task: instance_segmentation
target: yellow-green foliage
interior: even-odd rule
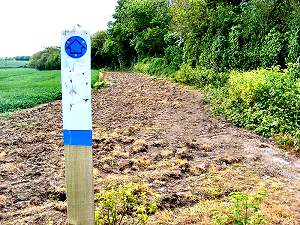
[[[52,219],[50,218],[48,218],[47,225],[54,225],[54,223]]]
[[[96,82],[93,86],[94,89],[99,89],[109,87],[109,82],[105,80],[100,80]]]
[[[265,85],[267,81],[267,77],[271,76],[278,72],[264,69],[260,70],[256,70],[242,73],[238,71],[232,71],[229,78],[228,82],[229,88],[229,96],[231,100],[240,100],[246,103],[248,106],[254,103],[256,98],[259,93],[259,92],[263,85]]]
[[[180,70],[175,73],[175,81],[186,84],[190,84],[194,83],[195,84],[196,79],[197,75],[196,70],[192,68],[192,67],[187,64],[183,64],[180,69]]]
[[[153,214],[157,209],[157,204],[158,196],[152,192],[146,184],[140,183],[129,183],[127,184],[122,184],[118,186],[114,184],[110,186],[105,190],[96,195],[96,199],[99,203],[98,207],[96,210],[95,217],[96,225],[111,225],[134,224],[138,224],[143,225],[147,224],[149,219],[149,215]]]
[[[147,73],[148,73],[150,65],[151,65],[151,62],[149,61],[145,61],[145,60],[141,62],[139,62],[134,66],[134,70],[138,72]]]
[[[295,149],[299,149],[300,143],[300,126],[299,122],[300,114],[300,70],[293,65],[289,65],[288,69],[282,71],[277,67],[270,69],[262,69],[246,72],[231,71],[225,91],[219,92],[215,89],[210,90],[212,102],[219,103],[215,106],[220,113],[225,115],[237,125],[252,129],[260,134],[268,137],[275,136],[279,143],[286,146],[294,146]]]
[[[203,67],[192,68],[191,66],[187,64],[183,64],[180,68],[180,70],[175,73],[175,75],[174,80],[181,83],[189,84],[201,87],[213,85],[214,86],[221,86],[225,84],[228,78],[228,73],[218,73],[212,69],[208,69]]]

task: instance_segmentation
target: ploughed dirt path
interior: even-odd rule
[[[129,73],[106,73],[111,87],[93,92],[94,132],[93,136],[95,191],[107,186],[110,182],[145,181],[154,190],[160,194],[159,212],[151,218],[151,224],[209,224],[212,213],[209,207],[225,201],[229,193],[236,191],[256,192],[259,188],[265,188],[267,195],[263,209],[271,224],[300,224],[300,159],[277,148],[271,141],[244,130],[233,127],[223,119],[211,115],[201,93],[166,81]],[[16,113],[8,118],[0,118],[0,224],[47,224],[49,217],[56,224],[65,224],[66,211],[64,181],[64,164],[62,138],[61,102],[57,101],[42,106]],[[201,206],[204,202],[207,206],[201,211]]]

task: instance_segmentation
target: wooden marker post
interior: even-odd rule
[[[63,114],[63,132],[65,156],[65,165],[68,223],[71,225],[94,225],[94,204],[92,152],[92,124],[91,101],[91,57],[90,36],[87,31],[79,31],[74,30],[62,32],[61,57],[62,102]]]

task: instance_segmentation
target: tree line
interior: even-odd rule
[[[94,40],[95,52],[97,56],[94,60],[94,64],[99,66],[122,67],[129,67],[147,58],[160,58],[162,63],[169,65],[170,69],[177,70],[181,64],[186,63],[194,67],[200,66],[214,69],[218,71],[226,71],[234,69],[248,70],[260,67],[271,67],[279,64],[284,69],[287,63],[296,62],[300,54],[300,40],[299,36],[300,18],[300,5],[298,0],[177,0],[171,1],[161,0],[119,0],[115,13],[107,31],[98,33],[93,36]]]
[[[299,36],[300,18],[300,5],[298,0],[171,0],[119,0],[112,20],[109,24],[107,30],[97,32],[91,37],[92,51],[92,67],[108,67],[115,68],[130,67],[140,61],[151,58],[160,58],[159,63],[168,66],[170,70],[175,71],[183,64],[188,64],[193,67],[202,66],[220,71],[226,71],[234,69],[248,70],[260,67],[271,67],[275,65],[279,65],[284,68],[288,62],[296,62],[300,54],[300,40]],[[33,56],[30,65],[38,69],[60,69],[60,63],[59,48],[49,47]]]

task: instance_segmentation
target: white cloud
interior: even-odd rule
[[[79,24],[86,29],[93,33],[99,30],[104,30],[107,28],[107,24],[110,20],[115,8],[117,0],[32,0],[1,0],[0,27],[0,57],[5,56],[27,55],[31,55],[46,46],[60,45],[60,34],[62,30],[72,28],[74,24]]]

